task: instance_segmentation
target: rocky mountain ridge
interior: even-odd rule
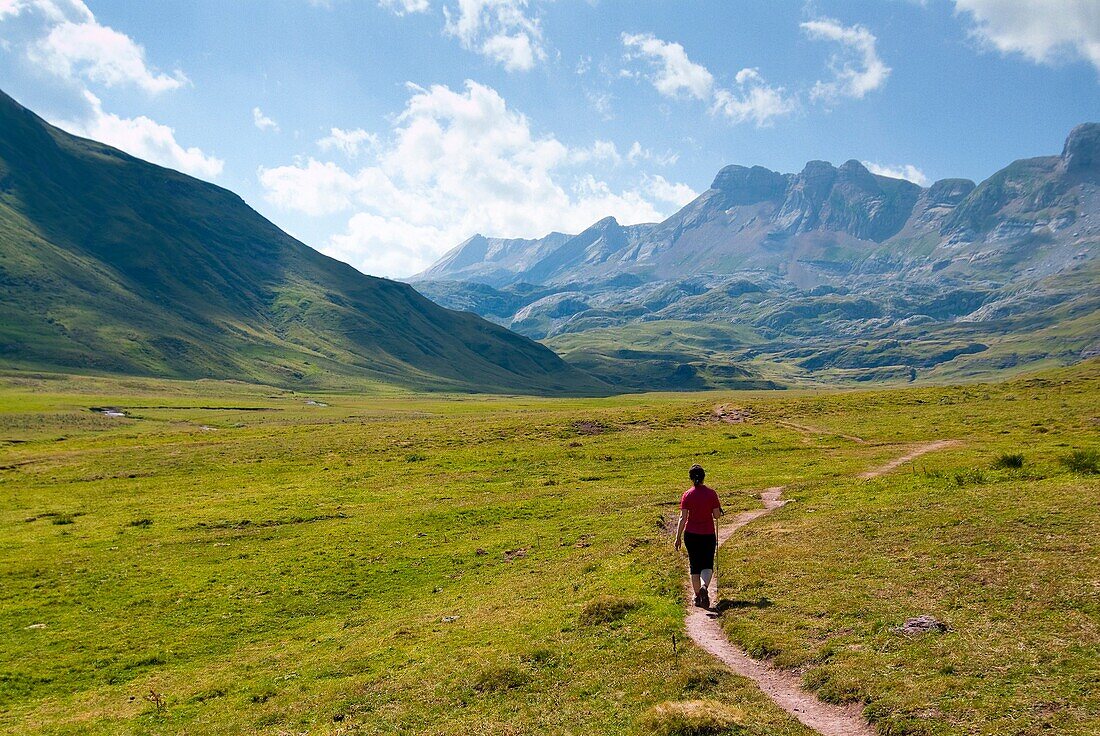
[[[796,336],[829,354],[847,341],[875,338],[891,329],[927,337],[960,331],[960,324],[981,323],[960,345],[970,354],[986,352],[997,336],[1052,326],[1063,307],[1094,321],[1096,257],[1100,243],[1100,124],[1086,123],[1070,131],[1061,154],[1015,161],[979,184],[965,179],[943,179],[927,187],[873,173],[855,159],[838,166],[812,160],[796,175],[737,165],[721,168],[709,189],[662,223],[625,226],[607,217],[576,236],[508,242],[509,260],[500,259],[490,278],[465,243],[412,282],[425,294],[445,305],[470,310],[557,347],[582,345],[585,332],[664,322],[721,324],[748,329],[761,344],[774,345]],[[1092,324],[1074,337],[999,363],[1026,362],[1057,354],[1065,362],[1100,340]],[[936,367],[922,356],[896,359],[902,373]],[[953,349],[932,351],[936,356],[949,356]]]

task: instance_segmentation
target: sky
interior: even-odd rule
[[[537,237],[552,231],[577,232],[609,214],[624,224],[662,220],[706,189],[722,166],[735,163],[797,173],[808,160],[862,161],[873,171],[926,184],[941,178],[964,177],[980,181],[1015,159],[1057,153],[1074,124],[1100,120],[1100,0],[1059,0],[380,0],[0,0],[0,88],[57,126],[233,190],[269,219],[303,242],[368,274],[400,278],[414,274],[475,232],[495,237]]]

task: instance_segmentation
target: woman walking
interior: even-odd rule
[[[693,485],[681,497],[681,509],[674,547],[679,551],[682,544],[687,548],[690,564],[691,583],[694,594],[694,603],[697,607],[708,608],[710,604],[708,588],[713,574],[714,558],[717,547],[716,520],[723,514],[717,493],[704,484],[705,470],[697,463],[688,470]]]

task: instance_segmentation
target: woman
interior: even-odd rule
[[[679,551],[682,544],[687,547],[690,563],[691,582],[694,595],[694,603],[697,607],[708,608],[710,604],[708,588],[713,574],[714,557],[717,546],[716,521],[722,514],[721,504],[716,492],[704,484],[705,470],[697,463],[688,470],[693,485],[681,496],[681,509],[674,547]]]

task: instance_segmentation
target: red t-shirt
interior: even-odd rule
[[[686,532],[696,534],[714,534],[714,525],[712,513],[714,509],[720,509],[721,505],[717,493],[706,485],[701,485],[697,487],[693,485],[682,496],[680,508],[689,512],[688,521],[685,528]]]

